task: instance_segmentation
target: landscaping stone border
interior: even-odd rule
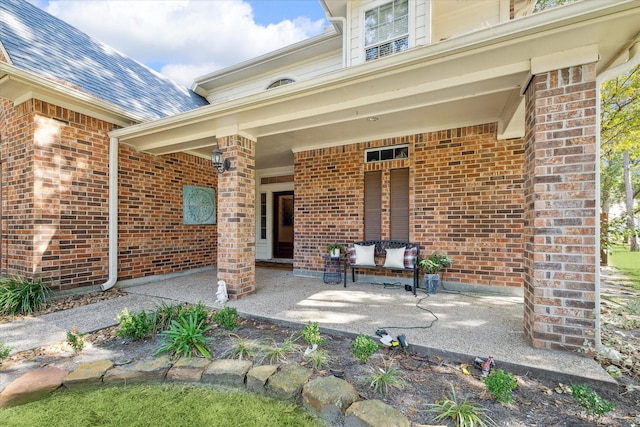
[[[312,378],[314,370],[295,364],[265,365],[255,366],[248,360],[226,359],[183,358],[173,361],[164,356],[156,358],[145,358],[118,366],[108,359],[79,365],[71,372],[56,368],[37,369],[17,378],[0,393],[0,408],[7,408],[46,398],[55,390],[61,387],[76,388],[83,386],[94,386],[101,383],[115,385],[137,383],[178,382],[209,384],[224,387],[239,388],[281,399],[300,400],[303,406],[326,424],[353,427],[410,427],[410,420],[394,408],[379,400],[359,400],[359,395],[353,386],[344,380],[332,376]]]

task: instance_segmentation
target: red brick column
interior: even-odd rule
[[[231,169],[218,176],[218,203],[217,222],[218,236],[217,269],[218,280],[222,280],[226,282],[229,298],[236,299],[255,293],[255,142],[237,135],[230,137],[219,138],[218,143],[224,157],[231,161]]]
[[[535,76],[526,93],[525,190],[525,226],[524,327],[526,336],[535,347],[575,350],[583,346],[585,340],[593,342],[595,329],[596,271],[597,266],[596,239],[597,210],[596,201],[596,76],[594,63],[543,73]]]

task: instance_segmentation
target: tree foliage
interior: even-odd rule
[[[538,12],[571,3],[575,2],[580,0],[537,0],[534,10],[534,12]]]

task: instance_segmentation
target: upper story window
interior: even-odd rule
[[[365,162],[367,163],[391,160],[404,159],[409,157],[409,145],[400,145],[398,146],[377,148],[365,150]]]
[[[366,61],[372,60],[406,50],[409,46],[409,13],[408,0],[396,0],[371,9],[365,12],[365,55]]]
[[[295,80],[288,78],[284,78],[275,81],[268,86],[267,89],[270,89],[286,85],[295,82]]]

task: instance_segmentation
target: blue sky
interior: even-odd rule
[[[321,33],[329,24],[325,17],[324,11],[317,0],[136,0],[28,0],[41,8],[100,41],[157,70],[185,86],[190,86],[194,78],[216,71]]]

